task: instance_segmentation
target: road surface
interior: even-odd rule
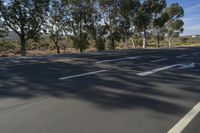
[[[180,132],[187,133],[200,133],[200,113],[200,48],[194,47],[192,48],[160,49],[148,49],[144,50],[140,49],[132,50],[108,51],[92,53],[53,55],[44,57],[4,58],[0,58],[0,133],[168,133],[176,133]]]

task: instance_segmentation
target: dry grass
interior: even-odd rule
[[[56,48],[55,50],[28,50],[27,52],[27,56],[43,56],[48,55],[57,54]],[[7,57],[20,56],[20,51],[5,51],[0,53],[0,57]],[[66,54],[75,53],[79,53],[79,51],[75,49],[71,48],[67,48],[64,50],[60,50],[61,52],[61,54]],[[86,52],[93,52],[96,50],[93,48],[89,48],[91,49],[87,49]]]

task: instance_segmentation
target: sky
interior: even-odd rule
[[[193,35],[200,34],[200,0],[167,0],[168,5],[172,4],[170,3],[174,3],[176,2],[180,4],[184,9],[185,13],[185,15],[183,19],[185,24],[184,27],[184,31],[182,35],[184,36],[185,35]]]

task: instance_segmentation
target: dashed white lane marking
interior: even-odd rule
[[[187,55],[185,53],[184,55],[176,56],[178,58],[186,57]]]
[[[168,69],[172,68],[177,66],[177,64],[173,65],[172,65],[160,68],[155,69],[148,71],[136,74],[136,75],[141,76],[145,76],[150,75],[154,73]]]
[[[152,61],[150,62],[154,63],[164,61],[169,60],[166,58],[161,59]]]
[[[113,59],[100,61],[95,62],[99,64],[101,63],[105,63],[118,61],[131,60],[137,59],[141,57],[127,57],[127,58]]]
[[[92,75],[105,72],[108,70],[99,70],[101,71],[97,71],[85,73],[81,74],[75,75],[64,77],[59,78],[59,80],[65,80],[79,77],[85,76]]]
[[[200,102],[192,108],[190,112],[185,115],[173,128],[168,131],[168,133],[181,133],[187,126],[195,117],[196,116],[197,116],[200,111]]]

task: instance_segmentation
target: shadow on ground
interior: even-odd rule
[[[62,81],[57,80],[60,77],[67,76],[93,71],[105,69],[105,66],[96,66],[88,62],[81,62],[78,64],[59,62],[51,62],[48,64],[39,64],[16,67],[8,67],[0,70],[0,99],[7,98],[34,99],[33,98],[44,96],[49,96],[59,98],[65,98],[70,97],[87,102],[89,102],[102,109],[110,109],[145,108],[155,111],[166,113],[173,113],[177,115],[177,112],[180,112],[185,108],[172,102],[173,99],[178,99],[182,100],[187,99],[192,99],[200,94],[200,89],[199,84],[200,72],[190,71],[184,73],[174,74],[177,72],[169,71],[159,75],[158,74],[153,76],[143,77],[136,76],[133,72],[121,70],[120,68],[108,67],[109,71],[105,73]]]

